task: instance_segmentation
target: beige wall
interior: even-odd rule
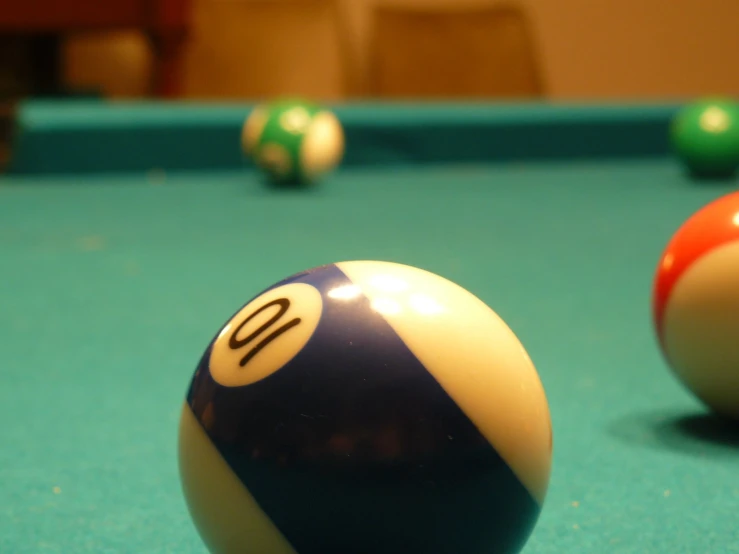
[[[550,97],[558,99],[653,98],[720,93],[739,94],[739,0],[519,0],[529,12],[536,32],[542,66]],[[187,93],[195,97],[241,97],[239,84],[249,77],[241,60],[253,59],[253,53],[242,50],[248,46],[239,40],[238,26],[248,27],[249,13],[244,4],[251,0],[194,0],[197,17],[188,56]],[[110,93],[121,96],[134,96],[142,92],[149,65],[145,43],[137,35],[128,33],[111,39],[90,37],[76,39],[70,42],[67,72],[73,82],[88,84],[102,83]],[[348,32],[346,45],[350,90],[361,93],[369,39],[372,5],[381,2],[431,5],[466,0],[342,0],[341,16]],[[315,79],[309,90],[320,96],[335,97],[342,94],[342,84],[334,69],[323,67],[332,80],[316,87]],[[292,83],[310,83],[313,70],[308,63],[302,62],[292,69],[295,74]],[[220,74],[209,78],[200,60],[211,59]],[[489,3],[497,0],[469,0]],[[331,63],[341,63],[337,57]]]
[[[653,97],[713,93],[739,93],[739,72],[731,70],[739,53],[739,0],[528,0],[540,37],[544,64],[553,96],[566,98],[629,96]]]

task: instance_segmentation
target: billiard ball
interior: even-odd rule
[[[511,553],[520,551],[536,524],[548,486],[552,451],[552,436],[548,404],[538,373],[519,339],[496,313],[467,290],[435,274],[413,267],[388,262],[354,261],[327,265],[298,273],[271,286],[241,307],[212,338],[197,366],[184,401],[179,430],[179,466],[184,495],[196,528],[212,553],[308,554]]]
[[[345,142],[342,124],[333,112],[310,102],[301,100],[285,99],[259,105],[254,108],[244,122],[241,139],[243,152],[250,159],[264,172],[271,181],[278,183],[313,183],[337,167],[343,158]]]
[[[671,238],[658,262],[653,289],[653,319],[659,344],[666,360],[684,385],[717,414],[739,419],[739,191],[723,196],[704,206],[687,219]]]
[[[708,99],[690,103],[683,107],[673,119],[670,130],[670,137],[673,148],[679,159],[690,173],[698,177],[728,177],[734,174],[739,166],[739,104],[731,100],[720,99]]]

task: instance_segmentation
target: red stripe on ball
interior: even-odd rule
[[[673,288],[687,269],[710,250],[739,239],[739,192],[734,192],[711,202],[692,215],[678,230],[673,236],[664,251],[659,261],[654,281],[653,294],[653,318],[659,341],[663,342],[663,316]]]

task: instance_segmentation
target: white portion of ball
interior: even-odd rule
[[[690,390],[715,411],[730,417],[739,418],[739,242],[732,242],[712,250],[693,263],[678,280],[671,293],[664,313],[662,337],[666,356],[674,371]]]
[[[314,117],[303,139],[300,154],[303,171],[308,178],[314,179],[331,171],[337,167],[344,155],[345,141],[343,129],[339,120],[333,113],[326,111],[321,111]]]
[[[293,168],[293,163],[289,152],[281,145],[271,142],[262,146],[255,160],[256,164],[270,174],[278,178],[286,178],[291,175]]]
[[[297,106],[283,112],[280,118],[280,125],[284,131],[294,135],[305,133],[311,124],[311,116],[309,111],[303,106]]]
[[[250,157],[254,154],[256,146],[269,118],[269,113],[267,108],[263,106],[257,106],[252,111],[247,118],[242,128],[241,139],[242,150],[245,155]]]
[[[440,276],[414,267],[386,262],[356,261],[336,264],[367,298],[429,372],[471,420],[539,503],[543,503],[550,478],[552,447],[552,432],[548,403],[538,373],[522,344],[505,322],[486,304],[462,287]]]

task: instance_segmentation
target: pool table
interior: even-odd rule
[[[0,180],[0,482],[0,553],[205,553],[184,504],[177,468],[177,426],[185,392],[200,356],[215,332],[245,300],[282,277],[313,266],[348,259],[379,259],[419,266],[458,282],[491,306],[512,328],[530,353],[546,389],[554,428],[554,460],[548,496],[524,553],[654,553],[717,554],[739,552],[739,430],[712,416],[671,374],[658,349],[651,323],[651,286],[657,260],[669,237],[690,214],[709,201],[736,188],[736,180],[700,182],[688,177],[670,152],[666,130],[677,105],[354,103],[333,106],[346,130],[347,149],[343,165],[314,188],[269,188],[241,154],[238,134],[251,105],[148,102],[121,103],[70,101],[27,102],[16,111],[12,163]]]

